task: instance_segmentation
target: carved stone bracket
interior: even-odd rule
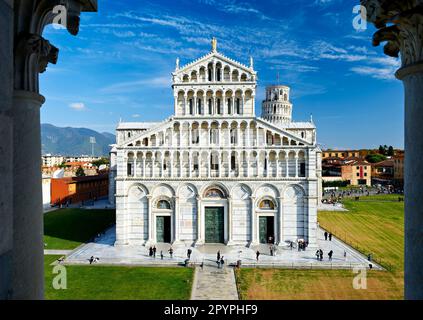
[[[361,4],[367,8],[367,19],[375,25],[379,30],[373,35],[373,45],[376,46],[383,42],[388,42],[384,47],[384,51],[388,56],[397,57],[401,56],[402,63],[402,67],[406,67],[423,61],[423,0],[361,0]]]
[[[58,49],[41,36],[45,26],[53,22],[58,6],[66,9],[66,28],[70,34],[74,35],[78,34],[80,22],[80,13],[84,11],[97,11],[97,0],[17,0],[15,3],[15,28],[14,32],[15,36],[14,47],[14,86],[15,90],[24,90],[36,93],[39,93],[38,78],[38,74],[46,70],[48,63],[56,64],[58,57]]]

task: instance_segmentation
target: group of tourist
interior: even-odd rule
[[[99,258],[97,257],[91,256],[89,260],[90,265],[91,264],[99,261]]]
[[[318,261],[323,261],[323,259],[324,253],[322,249],[318,249],[315,254]],[[332,261],[333,254],[333,250],[330,250],[328,253],[328,260],[331,261]]]
[[[329,239],[330,242],[332,239],[332,233],[328,233],[326,230],[324,233],[325,241],[327,241]]]
[[[217,261],[216,259],[217,266],[220,270],[221,267],[223,269],[225,261],[224,262],[224,258],[223,254],[222,257],[219,249],[217,252]]]
[[[149,249],[149,256],[153,258],[157,258],[156,257],[157,248],[154,246],[150,246]],[[173,249],[171,246],[170,249],[168,250],[171,260],[173,257]],[[164,254],[162,250],[160,252],[160,257],[162,261],[164,258]]]

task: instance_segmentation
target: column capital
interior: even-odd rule
[[[423,44],[423,38],[421,30],[423,23],[423,15],[420,1],[410,1],[396,0],[392,1],[376,0],[361,0],[361,4],[367,9],[367,19],[375,25],[379,30],[374,33],[373,40],[373,45],[377,46],[384,42],[388,42],[384,47],[384,53],[389,56],[393,57],[397,57],[401,56],[402,67],[396,75],[401,79],[404,74],[401,70],[410,66],[423,63],[423,52],[421,48]],[[421,65],[418,72],[422,71],[423,67]]]
[[[15,55],[14,89],[23,90],[39,93],[39,84],[38,74],[45,72],[48,64],[51,63],[56,64],[58,59],[58,48],[54,46],[47,40],[41,36],[45,26],[52,23],[54,19],[59,13],[54,11],[57,6],[63,6],[66,10],[66,28],[71,35],[77,35],[79,30],[80,20],[80,13],[84,11],[97,11],[97,0],[74,0],[30,1],[28,0],[15,4],[15,12],[20,12],[15,17],[15,47],[14,49]]]

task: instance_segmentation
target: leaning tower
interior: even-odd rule
[[[262,118],[270,122],[280,125],[286,124],[291,122],[292,116],[292,105],[289,100],[289,94],[290,88],[286,86],[280,85],[275,85],[266,87],[266,98],[263,102],[262,107]]]

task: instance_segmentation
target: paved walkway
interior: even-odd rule
[[[238,295],[234,272],[233,268],[227,266],[222,269],[218,269],[217,266],[204,265],[204,268],[196,267],[194,276],[194,280],[192,289],[191,300],[238,300]]]
[[[89,259],[92,255],[99,258],[99,264],[126,265],[138,265],[153,266],[165,265],[172,266],[184,264],[188,248],[192,250],[190,262],[197,265],[203,264],[216,267],[216,254],[219,249],[224,258],[227,265],[234,264],[240,259],[243,267],[273,267],[296,268],[334,268],[350,269],[357,266],[368,267],[367,257],[358,252],[333,236],[332,241],[325,241],[322,228],[318,232],[318,242],[316,248],[309,248],[305,251],[291,250],[286,246],[278,248],[275,255],[271,257],[268,245],[262,245],[249,247],[241,246],[207,245],[192,247],[188,244],[179,244],[173,246],[174,253],[172,258],[168,254],[169,244],[156,244],[157,254],[156,259],[148,256],[148,246],[129,246],[115,247],[115,226],[105,232],[101,237],[92,242],[79,247],[67,256],[65,264],[88,264]],[[324,261],[317,261],[315,254],[317,248],[322,249],[324,253]],[[333,258],[330,262],[326,254],[333,249]],[[256,260],[256,253],[257,249],[261,253],[259,261]],[[160,251],[163,251],[164,259],[160,258]],[[373,264],[374,269],[379,269],[379,265]]]

